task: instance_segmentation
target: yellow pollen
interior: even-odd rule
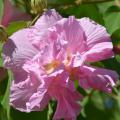
[[[67,50],[67,56],[65,61],[64,62],[65,66],[69,66],[69,65],[71,61],[71,57],[72,59],[70,50]]]
[[[52,61],[52,62],[45,65],[44,66],[45,70],[46,69],[47,74],[49,74],[53,72],[55,68],[57,68],[60,63],[58,62],[60,61],[54,60],[56,61]]]

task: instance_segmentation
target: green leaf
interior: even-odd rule
[[[120,64],[120,55],[116,55],[116,59],[118,63],[119,62]]]
[[[15,32],[26,27],[27,26],[27,22],[23,21],[17,21],[19,22],[14,22],[10,23],[10,24],[7,29],[6,32],[7,30],[8,36],[9,36],[13,34]]]
[[[112,6],[107,9],[107,12],[120,12],[120,8],[114,5]]]
[[[5,74],[0,78],[0,103],[2,101],[5,94],[8,82],[8,75],[6,70],[3,71],[0,67],[0,69],[4,72],[0,72],[1,74]]]
[[[113,33],[111,37],[112,37],[113,40],[112,41],[114,45],[120,45],[120,28],[118,29]]]
[[[120,64],[117,60],[115,55],[115,58],[110,59],[102,61],[103,65],[104,63],[105,68],[110,69],[116,71],[120,76],[120,68],[119,70],[120,66]]]
[[[119,120],[120,116],[119,112],[120,112],[118,104],[116,100],[116,99],[113,98],[108,96],[108,95],[105,94],[97,91],[95,91],[92,95],[87,104],[84,108],[85,115],[86,115],[85,117],[82,115],[79,116],[77,120]]]
[[[9,70],[8,72],[8,76],[9,76],[7,88],[5,94],[1,103],[3,107],[7,112],[7,116],[8,120],[10,120],[10,108],[9,101],[10,87],[12,78],[12,74]]]
[[[104,22],[102,18],[102,16],[98,9],[96,5],[92,4],[84,4],[80,5],[76,7],[77,6],[70,7],[66,9],[59,9],[59,11],[62,15],[67,17],[71,15],[73,15],[77,17],[77,18],[88,17],[93,20],[101,24],[104,24]]]
[[[104,14],[110,7],[114,5],[114,1],[110,2],[106,2],[98,4],[97,5],[98,8],[101,14],[102,12]]]
[[[52,116],[53,116],[53,112],[52,103],[49,103],[48,108],[48,113],[47,117],[48,115],[47,120],[51,120]]]
[[[112,35],[116,30],[120,28],[120,12],[106,12],[104,15],[105,26],[107,27],[108,32]]]
[[[115,5],[115,1],[111,1],[113,2],[106,2],[101,4],[97,4],[98,10],[99,8],[100,13],[102,13],[105,25],[108,31],[111,35],[118,29],[120,28],[120,21],[119,23],[120,19],[120,8]]]
[[[3,0],[0,0],[0,22],[2,20],[3,12],[4,5],[3,4]]]
[[[12,108],[11,107],[10,116],[11,114],[11,119],[14,120],[47,120],[47,115],[48,109],[47,108],[42,111],[37,112],[39,111],[37,111],[29,113],[21,112],[16,110]]]
[[[9,120],[7,118],[5,108],[4,110],[1,104],[0,105],[0,120]]]

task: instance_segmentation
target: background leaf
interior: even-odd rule
[[[3,0],[0,0],[0,22],[2,20],[3,12],[3,8],[4,8],[3,4]]]
[[[17,31],[26,27],[27,26],[27,22],[23,21],[17,21],[19,22],[14,22],[10,23],[10,24],[7,28],[6,30],[8,34],[8,36],[12,35],[13,33]]]
[[[12,73],[9,71],[8,70],[8,75],[9,79],[8,77],[8,82],[5,94],[2,101],[1,102],[1,103],[3,107],[6,111],[7,113],[6,112],[8,120],[10,120],[10,110],[9,99],[10,89],[12,77]]]

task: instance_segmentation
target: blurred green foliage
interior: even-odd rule
[[[120,4],[116,3],[115,0],[83,0],[83,2],[79,2],[78,0],[76,5],[76,0],[48,0],[48,8],[55,8],[63,17],[67,17],[73,15],[77,17],[77,18],[88,17],[101,24],[106,27],[107,31],[110,33],[114,45],[120,45]],[[89,91],[84,91],[81,89],[77,89],[85,95],[85,98],[82,103],[83,109],[77,120],[120,120],[120,82],[118,82],[118,84],[114,90],[113,88],[113,93],[111,94],[107,94],[93,90]],[[55,104],[51,102],[48,107],[44,111],[40,112],[23,113],[18,111],[13,108],[10,108],[9,103],[9,91],[12,78],[12,76],[10,72],[9,75],[7,79],[5,79],[5,82],[0,82],[0,93],[3,91],[0,95],[0,120],[51,120],[51,116],[53,115],[55,108]],[[102,61],[98,63],[94,63],[94,65],[104,67],[110,69],[116,70],[120,76],[120,56],[119,54],[114,58],[110,58],[112,59]],[[10,35],[14,32],[22,28],[23,28],[27,27],[28,23],[23,21],[18,21],[20,22],[14,22],[9,24],[8,28],[6,28],[8,35]],[[31,14],[30,0],[12,0],[12,1],[16,6],[25,11],[29,13],[32,17],[36,16]],[[0,19],[2,18],[3,12],[3,0],[0,0]],[[1,47],[0,46],[0,51],[1,51]],[[3,90],[1,90],[2,87]],[[2,47],[2,42],[1,45]],[[1,58],[0,61],[1,63]],[[77,82],[76,85],[77,87]]]
[[[0,0],[0,20],[1,20],[3,13],[3,2],[4,1]]]

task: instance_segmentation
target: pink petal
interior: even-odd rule
[[[4,12],[2,22],[1,21],[2,25],[3,25],[7,27],[10,22],[15,21],[26,20],[30,20],[31,19],[29,15],[25,13],[20,12],[19,9],[11,5],[10,1],[8,0],[4,0]]]
[[[116,82],[118,78],[118,74],[114,71],[100,68],[95,68],[87,66],[82,66],[84,67],[81,67],[79,72],[80,72],[81,75],[79,77],[80,81],[79,79],[80,86],[86,89],[87,88],[92,88],[100,90],[106,92],[110,93],[112,91],[112,87],[115,86]]]
[[[79,22],[83,29],[87,38],[87,44],[89,48],[90,48],[97,44],[97,43],[106,42],[110,42],[111,41],[110,36],[107,32],[105,27],[102,26],[96,23],[90,19],[88,18],[83,18],[79,20]]]
[[[42,30],[52,26],[54,24],[62,18],[55,10],[56,9],[52,9],[48,10],[48,11],[43,13],[43,15],[39,18],[35,24],[35,26],[39,28],[39,29],[43,29]]]
[[[96,23],[88,18],[83,18],[79,20],[80,25],[81,25],[83,30],[85,33],[85,34],[87,41],[86,40],[88,48],[87,52],[88,51],[89,53],[89,49],[91,54],[89,56],[88,54],[87,61],[90,62],[95,62],[97,61],[106,59],[113,56],[113,51],[112,53],[113,46],[111,42],[111,41],[110,37],[105,28],[105,27],[102,26]],[[96,50],[96,54],[95,52]]]
[[[10,100],[10,104],[17,109],[21,111],[30,112],[27,106],[28,106],[27,103],[28,103],[31,96],[36,92],[38,87],[40,84],[40,83],[36,78],[35,76],[31,75],[25,76],[27,77],[22,78],[22,80],[19,80],[20,76],[19,78],[20,74],[18,77],[16,76],[15,82],[13,80],[11,88]],[[15,83],[17,81],[21,81],[22,82]]]
[[[44,109],[48,104],[48,102],[49,102],[51,98],[48,93],[47,89],[42,88],[42,89],[39,90],[31,96],[29,102],[27,102],[27,108],[29,112],[32,111],[40,111]]]
[[[4,0],[4,12],[2,20],[1,24],[2,22],[2,25],[7,26],[11,18],[12,14],[12,6],[9,0]]]
[[[62,45],[66,45],[68,50],[70,50],[70,52],[75,52],[77,51],[81,53],[85,51],[86,47],[86,43],[84,42],[86,42],[84,37],[84,33],[82,29],[82,28],[77,20],[72,16],[67,19],[63,19],[60,21],[56,23],[55,28],[56,33],[58,36],[57,38],[60,44],[61,43]]]
[[[66,89],[62,88],[63,90],[64,95],[63,93],[63,95],[58,97],[57,99],[58,103],[56,111],[54,116],[53,119],[56,120],[64,118],[65,119],[69,119],[73,120],[76,119],[77,115],[79,114],[80,110],[81,109],[79,104],[77,103],[81,98],[80,94],[77,92],[73,92],[69,90],[64,90]],[[59,90],[58,93],[59,94],[60,91]],[[62,92],[62,89],[61,91]]]
[[[10,101],[12,106],[21,111],[29,112],[34,111],[40,111],[44,109],[48,103],[51,98],[50,97],[48,93],[48,89],[47,88],[43,77],[42,76],[43,72],[44,73],[41,68],[39,64],[39,60],[34,58],[33,59],[28,61],[22,66],[23,70],[24,71],[16,71],[13,68],[14,75],[14,79],[15,79],[11,88],[11,96]],[[17,74],[18,73],[20,74]]]
[[[27,60],[28,60],[34,57],[34,55],[38,52],[36,48],[32,46],[33,45],[29,42],[28,37],[28,35],[29,29],[24,29],[22,30],[21,30],[13,34],[5,44],[4,43],[3,50],[3,55],[4,63],[5,67],[15,68],[17,69],[18,67],[22,67],[22,66],[26,61]]]
[[[62,18],[54,9],[51,9],[47,11],[43,13],[44,14],[40,17],[32,28],[31,30],[30,28],[29,37],[30,41],[33,45],[39,49],[41,49],[42,46],[46,44],[46,42],[50,41],[49,40],[48,36],[49,36],[47,31],[49,30],[47,28],[51,27],[53,25]]]
[[[46,31],[44,30],[42,30],[36,27],[31,27],[29,30],[28,34],[28,38],[31,44],[39,50],[47,44],[48,40],[48,36]]]
[[[51,79],[51,83],[49,85],[49,95],[56,99],[58,103],[57,108],[55,114],[53,118],[54,120],[63,119],[61,118],[66,119],[75,119],[79,113],[81,108],[80,105],[79,103],[78,105],[78,100],[79,102],[82,98],[82,97],[78,92],[73,89],[73,85],[74,83],[68,80],[68,73],[64,71],[62,73],[56,74],[58,76],[54,77],[54,76],[49,78],[47,81],[50,81]]]
[[[82,65],[83,64],[84,64],[86,57],[85,55],[85,57],[81,55],[77,52],[74,56],[73,59],[73,64],[72,62],[73,67],[78,67]]]
[[[101,42],[103,43],[98,43],[91,48],[91,49],[87,51],[84,55],[86,59],[86,61],[92,62],[96,62],[102,60],[112,57],[114,55],[112,50],[113,48],[112,42]]]
[[[61,74],[61,72],[59,72],[59,71],[53,74],[50,74],[49,76],[45,73],[43,68],[41,68],[41,64],[39,64],[39,62],[38,58],[35,59],[34,57],[32,60],[26,63],[23,67],[29,74],[34,75],[33,77],[36,76],[36,78],[40,81],[41,85],[40,83],[38,88],[36,88],[36,92],[34,93],[33,94],[30,98],[28,102],[27,100],[26,107],[27,105],[27,109],[29,112],[32,111],[36,110],[37,111],[39,110],[40,111],[44,109],[47,105],[52,96],[48,93],[50,93],[49,87],[53,87],[51,85],[51,83],[54,84],[52,79],[58,75],[59,74]]]
[[[69,19],[64,19],[64,18],[57,22],[54,27],[49,28],[50,34],[52,36],[51,41],[54,41],[55,43],[54,51],[56,51],[56,54],[58,50],[59,55],[58,59],[62,59],[63,63],[67,63],[65,61],[68,61],[68,62],[70,66],[76,67],[80,66],[85,60],[83,56],[81,55],[87,50],[86,41],[84,37],[84,31],[83,33],[82,28],[79,23],[75,18],[71,16],[71,17],[67,18]],[[69,62],[68,60],[67,60],[69,56],[70,58]]]

